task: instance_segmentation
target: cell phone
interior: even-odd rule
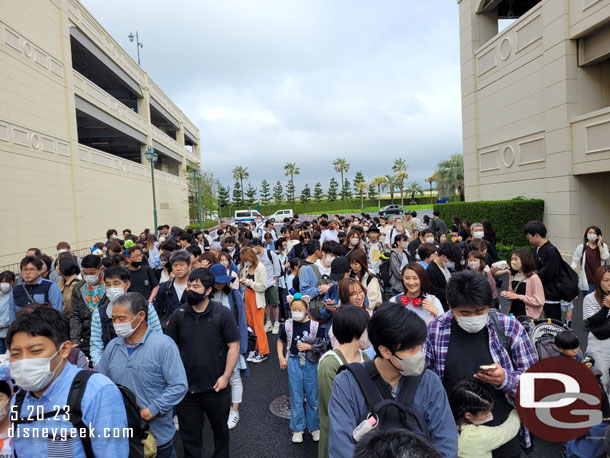
[[[481,365],[479,368],[478,372],[485,372],[489,370],[494,370],[496,369],[496,365],[494,364],[490,364],[492,365]]]

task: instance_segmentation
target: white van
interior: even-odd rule
[[[263,216],[256,210],[238,210],[240,211],[235,211],[235,222],[249,222],[255,220],[257,216]]]
[[[275,213],[268,217],[268,219],[272,219],[275,221],[283,221],[284,218],[293,218],[294,214],[292,209],[282,209],[284,210],[279,210],[275,212]]]

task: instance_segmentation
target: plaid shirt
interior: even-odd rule
[[[506,371],[505,381],[497,388],[503,391],[509,403],[514,406],[515,396],[521,374],[538,361],[538,355],[525,330],[516,318],[498,313],[498,320],[504,331],[511,348],[513,356],[512,362],[507,351],[502,345],[495,328],[489,318],[486,325],[489,335],[489,346],[492,359]],[[428,336],[424,348],[428,368],[436,373],[443,380],[451,332],[451,323],[454,315],[451,310],[436,318],[428,324]]]

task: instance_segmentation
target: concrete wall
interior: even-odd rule
[[[105,240],[105,231],[111,227],[120,231],[127,227],[139,232],[146,227],[153,229],[153,211],[150,168],[148,164],[139,164],[78,144],[74,100],[75,93],[94,102],[102,110],[146,134],[150,145],[153,137],[183,157],[180,170],[155,171],[159,224],[188,224],[188,209],[185,172],[186,162],[199,163],[199,144],[190,153],[182,142],[162,137],[152,130],[147,109],[137,115],[100,89],[71,69],[69,27],[78,27],[141,85],[147,102],[149,88],[158,102],[180,121],[180,135],[186,130],[199,141],[199,131],[76,0],[30,0],[23,2],[0,0],[0,193],[2,200],[0,207],[0,266],[19,261],[27,248],[35,246],[55,257],[55,246],[60,240],[68,241],[74,249],[89,247],[96,242]]]
[[[464,156],[467,200],[497,200],[521,196],[545,199],[545,219],[551,240],[565,253],[571,252],[579,242],[586,226],[597,223],[605,232],[610,213],[610,207],[606,189],[610,175],[610,86],[610,68],[607,63],[579,67],[577,47],[585,45],[585,39],[598,32],[610,18],[610,0],[544,0],[497,35],[497,21],[492,14],[477,14],[481,0],[459,0],[462,79]],[[594,42],[596,54],[606,46],[597,34]],[[610,39],[607,46],[610,54]]]

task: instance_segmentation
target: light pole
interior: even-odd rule
[[[137,30],[135,36],[134,35],[131,31],[128,37],[130,40],[130,42],[134,42],[134,37],[136,40],[137,51],[138,65],[140,65],[140,48],[143,48],[143,44],[140,42],[139,41],[138,31]]]
[[[230,222],[231,220],[231,199],[230,190],[230,186],[227,186],[228,193],[229,199],[228,197],[229,210],[229,214],[228,216]]]
[[[198,188],[198,213],[200,230],[203,230],[202,219],[201,197],[200,194],[200,185],[201,173],[198,167],[194,172],[194,175],[197,180]]]
[[[151,168],[152,189],[153,199],[153,208],[154,222],[155,234],[157,235],[157,218],[156,195],[155,191],[154,170],[154,163],[158,160],[158,155],[152,146],[145,150],[145,155],[146,159],[150,162]]]

